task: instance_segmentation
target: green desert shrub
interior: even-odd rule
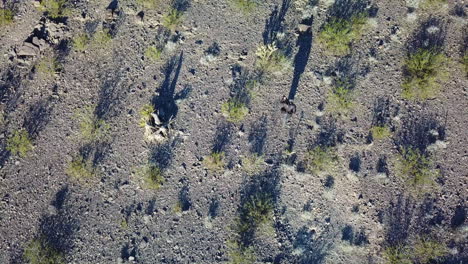
[[[50,56],[52,57],[44,57],[40,60],[36,66],[36,70],[39,75],[46,78],[55,76],[61,69],[61,65],[54,56]]]
[[[435,97],[440,88],[440,82],[444,80],[448,77],[448,73],[446,69],[447,65],[447,60],[446,56],[438,51],[431,49],[421,49],[413,54],[410,54],[406,60],[404,68],[405,72],[405,76],[403,84],[403,91],[402,96],[407,99],[426,99]]]
[[[431,157],[429,154],[421,152],[418,148],[407,147],[402,149],[399,159],[398,172],[403,179],[405,179],[407,184],[417,190],[421,190],[431,186],[435,184],[435,180],[439,175],[439,171],[433,168],[433,162]]]
[[[442,5],[447,3],[447,0],[424,0],[423,2],[422,0],[421,7],[424,8],[433,8],[440,7]]]
[[[67,1],[65,0],[42,0],[40,4],[40,8],[42,12],[46,13],[47,16],[53,19],[55,19],[65,17],[71,15],[71,11],[70,9],[66,7]]]
[[[348,111],[352,109],[354,105],[353,102],[353,96],[352,89],[348,86],[342,83],[335,85],[329,93],[327,99],[327,108],[330,112],[344,114],[348,113]]]
[[[245,156],[241,159],[242,164],[242,168],[247,174],[252,175],[261,172],[264,162],[263,156],[253,153],[254,154],[249,154]]]
[[[306,159],[306,166],[308,170],[315,174],[317,174],[322,171],[328,171],[332,169],[335,165],[338,159],[338,158],[333,147],[321,146],[316,146],[311,150],[307,152]]]
[[[148,9],[152,9],[156,8],[160,4],[160,0],[137,0],[137,4],[142,7]]]
[[[3,26],[7,25],[13,22],[13,12],[11,10],[5,9],[0,9],[0,27]]]
[[[318,40],[331,54],[340,56],[348,54],[350,51],[350,47],[352,42],[360,38],[365,25],[367,21],[367,16],[364,12],[353,16],[349,19],[337,18],[333,18],[323,26],[318,35]]]
[[[393,246],[385,249],[384,254],[385,264],[413,264],[409,256],[408,250],[406,247],[402,246]]]
[[[260,45],[257,49],[255,53],[256,57],[256,67],[264,72],[273,73],[278,73],[283,71],[289,67],[289,61],[287,57],[279,50],[275,44],[269,44],[267,45]]]
[[[256,257],[254,251],[251,247],[246,247],[241,245],[237,242],[232,240],[227,242],[229,259],[230,259],[228,263],[231,264],[254,264],[256,259]]]
[[[27,246],[24,250],[23,258],[27,263],[32,264],[66,264],[62,253],[47,244],[44,240],[40,239],[33,239]]]
[[[73,39],[73,48],[77,51],[81,52],[85,51],[87,47],[90,42],[90,38],[85,33],[81,33],[83,34],[80,34],[74,38]]]
[[[247,200],[243,205],[241,209],[240,216],[236,227],[238,234],[242,235],[248,232],[254,232],[259,228],[263,228],[271,223],[273,219],[273,211],[274,207],[273,202],[270,195],[263,193],[260,193],[249,196]]]
[[[75,180],[82,183],[86,182],[94,178],[95,178],[96,172],[92,162],[86,159],[81,155],[76,155],[72,160],[66,170],[66,174],[71,177]]]
[[[415,241],[410,245],[405,246],[401,245],[389,247],[385,249],[384,254],[385,264],[414,264],[412,263],[423,264],[436,263],[437,260],[444,256],[448,253],[448,249],[446,245],[438,241],[425,238],[421,237],[417,237]]]
[[[94,33],[94,34],[91,40],[90,41],[90,45],[96,48],[103,48],[112,41],[112,38],[110,34],[108,29],[103,29]]]
[[[429,263],[442,257],[448,253],[448,249],[446,245],[438,241],[425,238],[419,238],[416,242],[413,247],[413,259],[416,260],[416,263],[425,264]]]
[[[153,62],[157,61],[161,58],[162,50],[154,46],[149,46],[145,51],[145,57],[151,61]]]
[[[228,101],[222,104],[221,111],[222,113],[226,118],[229,122],[238,123],[242,121],[246,117],[249,112],[248,108],[247,108],[246,104],[235,98],[233,98]]]
[[[7,140],[7,144],[6,149],[11,152],[11,154],[20,156],[21,157],[25,157],[26,155],[33,147],[30,137],[27,131],[23,129],[19,130],[16,130]]]
[[[156,112],[155,111],[154,106],[150,104],[147,104],[143,106],[140,111],[140,125],[141,127],[145,127],[146,124],[151,121],[152,117],[152,114]]]
[[[142,168],[141,175],[143,180],[143,184],[142,187],[153,190],[158,190],[165,181],[164,177],[163,176],[162,171],[157,165],[153,164],[149,164]]]
[[[99,118],[94,115],[93,107],[85,107],[81,112],[77,112],[75,116],[79,121],[79,125],[80,135],[83,140],[91,142],[94,141],[98,141],[106,138],[110,127],[105,120]]]
[[[253,0],[231,0],[231,2],[232,6],[239,10],[244,14],[248,14],[252,12],[257,6],[258,5],[257,1]]]
[[[172,8],[163,18],[163,25],[167,28],[173,31],[174,31],[181,25],[182,21],[183,13],[180,11],[174,8]]]
[[[220,171],[224,169],[225,165],[225,153],[223,152],[213,152],[203,160],[203,163],[205,167],[209,170],[214,171]]]
[[[386,126],[373,126],[371,129],[372,137],[377,140],[380,140],[391,136],[391,132],[389,128]]]

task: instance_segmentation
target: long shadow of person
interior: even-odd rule
[[[159,93],[154,97],[152,102],[158,112],[159,117],[163,123],[169,122],[169,120],[173,119],[177,116],[178,108],[176,101],[182,95],[174,95],[176,86],[178,80],[182,65],[183,61],[183,52],[181,52],[179,56],[175,56],[170,59],[164,68],[164,73],[165,77],[158,91]],[[181,91],[183,94],[187,91]]]
[[[296,45],[300,47],[294,59],[294,75],[289,94],[288,99],[293,100],[297,91],[297,90],[301,76],[304,72],[311,52],[313,36],[310,29],[305,32],[301,32],[299,36]],[[302,24],[309,26],[311,26],[313,22],[313,17],[303,20]]]

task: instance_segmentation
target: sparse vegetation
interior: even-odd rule
[[[61,66],[59,62],[57,61],[55,57],[51,56],[53,57],[44,57],[40,60],[36,66],[37,73],[46,78],[49,77],[53,77],[61,70]]]
[[[261,70],[265,72],[274,73],[282,72],[289,67],[289,61],[285,55],[279,50],[275,44],[270,44],[268,45],[260,45],[257,49],[255,54],[256,56],[256,67]]]
[[[423,153],[418,149],[410,147],[402,149],[401,154],[399,160],[399,167],[398,165],[399,174],[405,179],[407,184],[419,191],[424,188],[430,186],[434,185],[434,181],[439,175],[439,171],[433,168],[433,163],[431,158],[428,153]]]
[[[25,261],[30,264],[64,264],[65,262],[63,255],[57,250],[50,246],[42,239],[33,239],[27,246],[24,251],[23,257]]]
[[[104,120],[100,119],[94,115],[93,108],[91,107],[86,107],[80,112],[75,115],[79,121],[80,133],[82,139],[89,142],[96,141],[103,139],[107,136],[107,132],[109,131],[110,127]]]
[[[180,11],[174,8],[172,8],[163,18],[163,25],[167,28],[173,31],[174,31],[179,27],[182,22],[183,13]]]
[[[412,246],[404,246],[402,245],[390,247],[387,248],[384,253],[384,257],[386,261],[385,264],[412,264],[414,263],[423,264],[434,263],[432,262],[447,254],[448,250],[446,246],[442,243],[437,241],[419,237]]]
[[[334,86],[331,91],[328,95],[327,100],[328,106],[327,104],[327,109],[331,112],[345,114],[353,107],[353,96],[351,87],[343,83],[339,83]]]
[[[147,189],[158,190],[164,182],[165,180],[162,174],[161,170],[157,165],[153,164],[148,164],[142,169],[141,174],[141,175],[143,179],[143,187]]]
[[[108,29],[104,29],[99,31],[98,31],[94,34],[92,39],[90,42],[91,45],[96,48],[102,48],[104,47],[112,41],[112,38],[110,34]]]
[[[219,171],[224,169],[225,165],[225,153],[223,152],[213,152],[203,160],[204,166],[208,169],[212,171]]]
[[[27,131],[23,129],[19,130],[15,130],[11,137],[8,138],[7,143],[6,149],[11,152],[12,155],[17,155],[21,157],[25,157],[26,155],[33,147],[30,137]]]
[[[237,98],[233,98],[228,101],[222,104],[221,110],[223,114],[229,122],[238,123],[242,121],[247,115],[249,111],[247,107],[244,103],[239,100],[235,99]]]
[[[333,18],[323,26],[319,33],[318,38],[319,43],[325,46],[331,54],[340,56],[348,54],[350,51],[350,47],[352,42],[359,39],[361,36],[364,26],[367,21],[367,13],[361,13],[353,16],[349,19],[337,18]]]
[[[407,99],[426,99],[435,97],[440,88],[440,82],[446,79],[448,75],[446,68],[447,59],[445,55],[435,50],[421,49],[414,54],[410,54],[406,60],[404,69],[406,75],[402,86],[403,88],[403,97]]]
[[[389,247],[385,249],[384,256],[385,261],[386,260],[385,264],[412,264],[412,262],[408,255],[408,251],[406,247],[402,246],[392,246],[394,247]]]
[[[231,240],[232,241],[228,241],[227,245],[229,249],[228,253],[230,259],[229,264],[252,264],[255,262],[256,258],[253,249],[249,247],[245,247],[236,242]]]
[[[73,48],[77,51],[81,52],[85,51],[90,41],[90,38],[85,33],[81,33],[83,34],[80,34],[73,39]]]
[[[145,52],[145,57],[151,61],[153,62],[157,61],[161,58],[162,50],[154,46],[151,46],[147,48]]]
[[[5,9],[0,9],[0,27],[10,24],[13,22],[13,12],[11,10]]]
[[[137,0],[137,4],[143,7],[144,8],[149,9],[153,9],[157,7],[160,3],[160,1],[158,0]]]
[[[248,154],[242,158],[242,168],[247,174],[252,175],[261,172],[264,162],[263,156],[262,156],[255,154]]]
[[[66,7],[67,1],[65,0],[42,0],[40,3],[40,7],[41,11],[45,13],[49,18],[55,19],[65,17],[71,15],[71,9],[70,9]]]
[[[156,112],[155,111],[154,106],[150,104],[145,104],[140,111],[140,125],[141,127],[145,127],[146,124],[152,120],[152,114]]]
[[[311,150],[307,153],[306,160],[306,165],[309,171],[313,172],[313,173],[317,174],[322,171],[328,171],[334,166],[338,159],[335,153],[335,151],[332,147],[320,146],[316,146]]]
[[[236,8],[240,10],[243,14],[248,14],[250,13],[257,7],[258,3],[254,0],[231,0],[232,5]]]
[[[66,171],[67,175],[71,177],[79,182],[83,182],[82,183],[94,178],[96,174],[95,169],[90,161],[86,160],[82,155],[77,155],[77,156],[73,158]]]
[[[447,246],[442,243],[435,240],[424,238],[419,238],[416,242],[413,247],[413,257],[418,263],[422,264],[433,263],[430,261],[436,260],[443,256],[447,254],[448,252]]]
[[[386,126],[373,126],[371,129],[372,137],[376,140],[380,140],[391,136],[391,132],[389,128]]]
[[[446,4],[447,2],[447,0],[426,0],[422,2],[422,7],[425,8],[432,8],[437,7],[443,4]]]

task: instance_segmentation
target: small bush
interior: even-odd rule
[[[0,9],[0,27],[10,24],[13,22],[13,12],[11,10],[5,9]]]
[[[55,19],[65,17],[71,15],[71,10],[66,7],[67,0],[42,0],[40,4],[40,8],[42,12],[46,13],[47,16],[53,19]]]
[[[264,193],[259,194],[251,195],[242,207],[241,212],[239,223],[239,233],[250,232],[262,226],[272,222],[273,218],[273,208],[274,210],[273,202],[270,196]]]
[[[149,9],[153,9],[157,7],[160,3],[160,1],[158,0],[137,0],[137,4],[144,8]]]
[[[371,129],[372,137],[376,140],[380,140],[391,136],[391,132],[389,128],[386,126],[373,126]]]
[[[182,22],[182,18],[183,14],[182,12],[174,8],[172,8],[163,18],[163,25],[167,28],[173,31],[174,31],[179,27]]]
[[[431,186],[435,184],[435,180],[439,175],[439,171],[433,168],[433,163],[431,158],[427,153],[423,153],[418,149],[409,147],[402,150],[399,160],[399,168],[398,166],[399,173],[406,181],[408,185],[419,190],[427,186]]]
[[[98,48],[103,48],[112,41],[112,38],[109,32],[109,30],[105,29],[98,31],[94,34],[92,39],[90,42],[93,47]]]
[[[32,145],[30,137],[27,131],[23,129],[19,130],[17,130],[13,133],[11,137],[7,139],[7,144],[6,149],[12,153],[13,155],[17,155],[21,157],[25,157],[28,152],[33,149],[33,145]]]
[[[208,169],[212,171],[220,171],[224,169],[225,165],[225,153],[223,152],[213,152],[207,157],[203,160],[204,166]]]
[[[242,121],[247,115],[249,111],[246,105],[238,100],[234,98],[222,104],[221,111],[222,113],[226,118],[229,122],[238,123]]]
[[[29,243],[25,249],[23,254],[23,258],[27,263],[32,264],[66,264],[63,256],[59,251],[48,245],[42,240],[38,239],[34,239]]]
[[[157,61],[161,58],[162,50],[157,48],[158,47],[151,46],[147,48],[145,52],[145,57],[149,59],[149,60],[153,62]]]
[[[143,179],[143,183],[144,183],[142,187],[153,190],[158,190],[165,181],[161,170],[157,165],[153,164],[149,164],[143,168],[141,172],[141,175]]]
[[[233,241],[228,241],[227,245],[229,250],[228,253],[230,259],[229,264],[253,264],[255,263],[256,257],[252,248],[243,246],[238,243],[239,242]]]
[[[448,73],[446,69],[447,60],[446,56],[439,52],[434,50],[421,49],[414,54],[410,54],[406,60],[405,65],[405,78],[402,86],[403,90],[402,96],[407,99],[426,99],[435,97],[440,88],[440,82],[444,80],[448,77]]]
[[[350,52],[350,48],[352,41],[358,40],[362,33],[365,24],[367,20],[367,16],[364,12],[353,16],[349,19],[333,18],[328,22],[324,26],[319,33],[318,38],[319,43],[325,46],[331,54],[340,56],[348,54]]]
[[[416,242],[413,247],[413,257],[418,263],[422,264],[433,263],[430,261],[436,260],[443,256],[447,254],[448,252],[447,246],[442,243],[437,241],[424,238],[419,238]]]
[[[432,263],[447,254],[448,250],[446,245],[442,243],[437,241],[424,238],[418,237],[414,243],[410,246],[406,246],[400,245],[387,248],[384,252],[384,257],[386,261],[385,264],[414,264],[412,263],[425,264]]]
[[[258,5],[256,1],[254,0],[231,0],[232,5],[236,8],[240,10],[243,14],[248,14],[252,12],[257,6]]]
[[[332,90],[329,94],[327,98],[327,102],[328,106],[327,107],[330,112],[345,114],[350,110],[351,110],[354,105],[353,102],[353,96],[351,88],[346,86],[347,85],[338,85],[334,87],[333,88]]]
[[[61,70],[61,66],[59,62],[57,61],[55,57],[45,57],[40,60],[36,66],[37,73],[44,77],[53,77]]]
[[[94,141],[98,141],[106,138],[110,127],[104,120],[98,118],[94,115],[92,107],[87,107],[81,112],[76,114],[76,117],[79,121],[80,132],[81,138],[85,140],[90,142]]]
[[[152,119],[152,114],[156,112],[155,111],[154,106],[150,104],[145,104],[140,111],[140,125],[141,127],[145,127],[147,123],[151,121]]]
[[[242,158],[242,168],[247,174],[252,175],[261,172],[264,162],[263,156],[262,156],[255,154],[248,154],[248,155]]]
[[[338,159],[333,148],[331,147],[317,146],[311,150],[307,153],[306,160],[306,165],[309,171],[315,174],[317,174],[322,171],[328,171],[334,166]]]
[[[74,157],[70,164],[69,165],[66,171],[66,174],[79,182],[83,183],[94,178],[96,174],[95,169],[90,161],[86,160],[83,156],[79,155],[75,157]]]
[[[81,52],[85,51],[90,41],[90,38],[84,33],[77,36],[73,39],[73,48],[77,51]]]
[[[256,67],[264,72],[275,73],[281,72],[288,68],[289,64],[289,61],[285,55],[277,48],[275,44],[271,44],[267,45],[262,45],[257,48],[256,53]]]
[[[447,3],[447,0],[425,0],[424,2],[423,0],[421,7],[424,8],[434,8],[439,7],[444,4]]]
[[[390,247],[385,250],[384,253],[384,258],[386,262],[384,263],[389,264],[412,264],[412,262],[409,256],[408,255],[408,250],[406,247],[402,246],[393,246],[395,247]]]

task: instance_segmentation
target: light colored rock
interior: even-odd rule
[[[22,46],[18,49],[17,54],[17,56],[37,56],[39,53],[39,48],[32,44],[33,43],[24,42]]]

